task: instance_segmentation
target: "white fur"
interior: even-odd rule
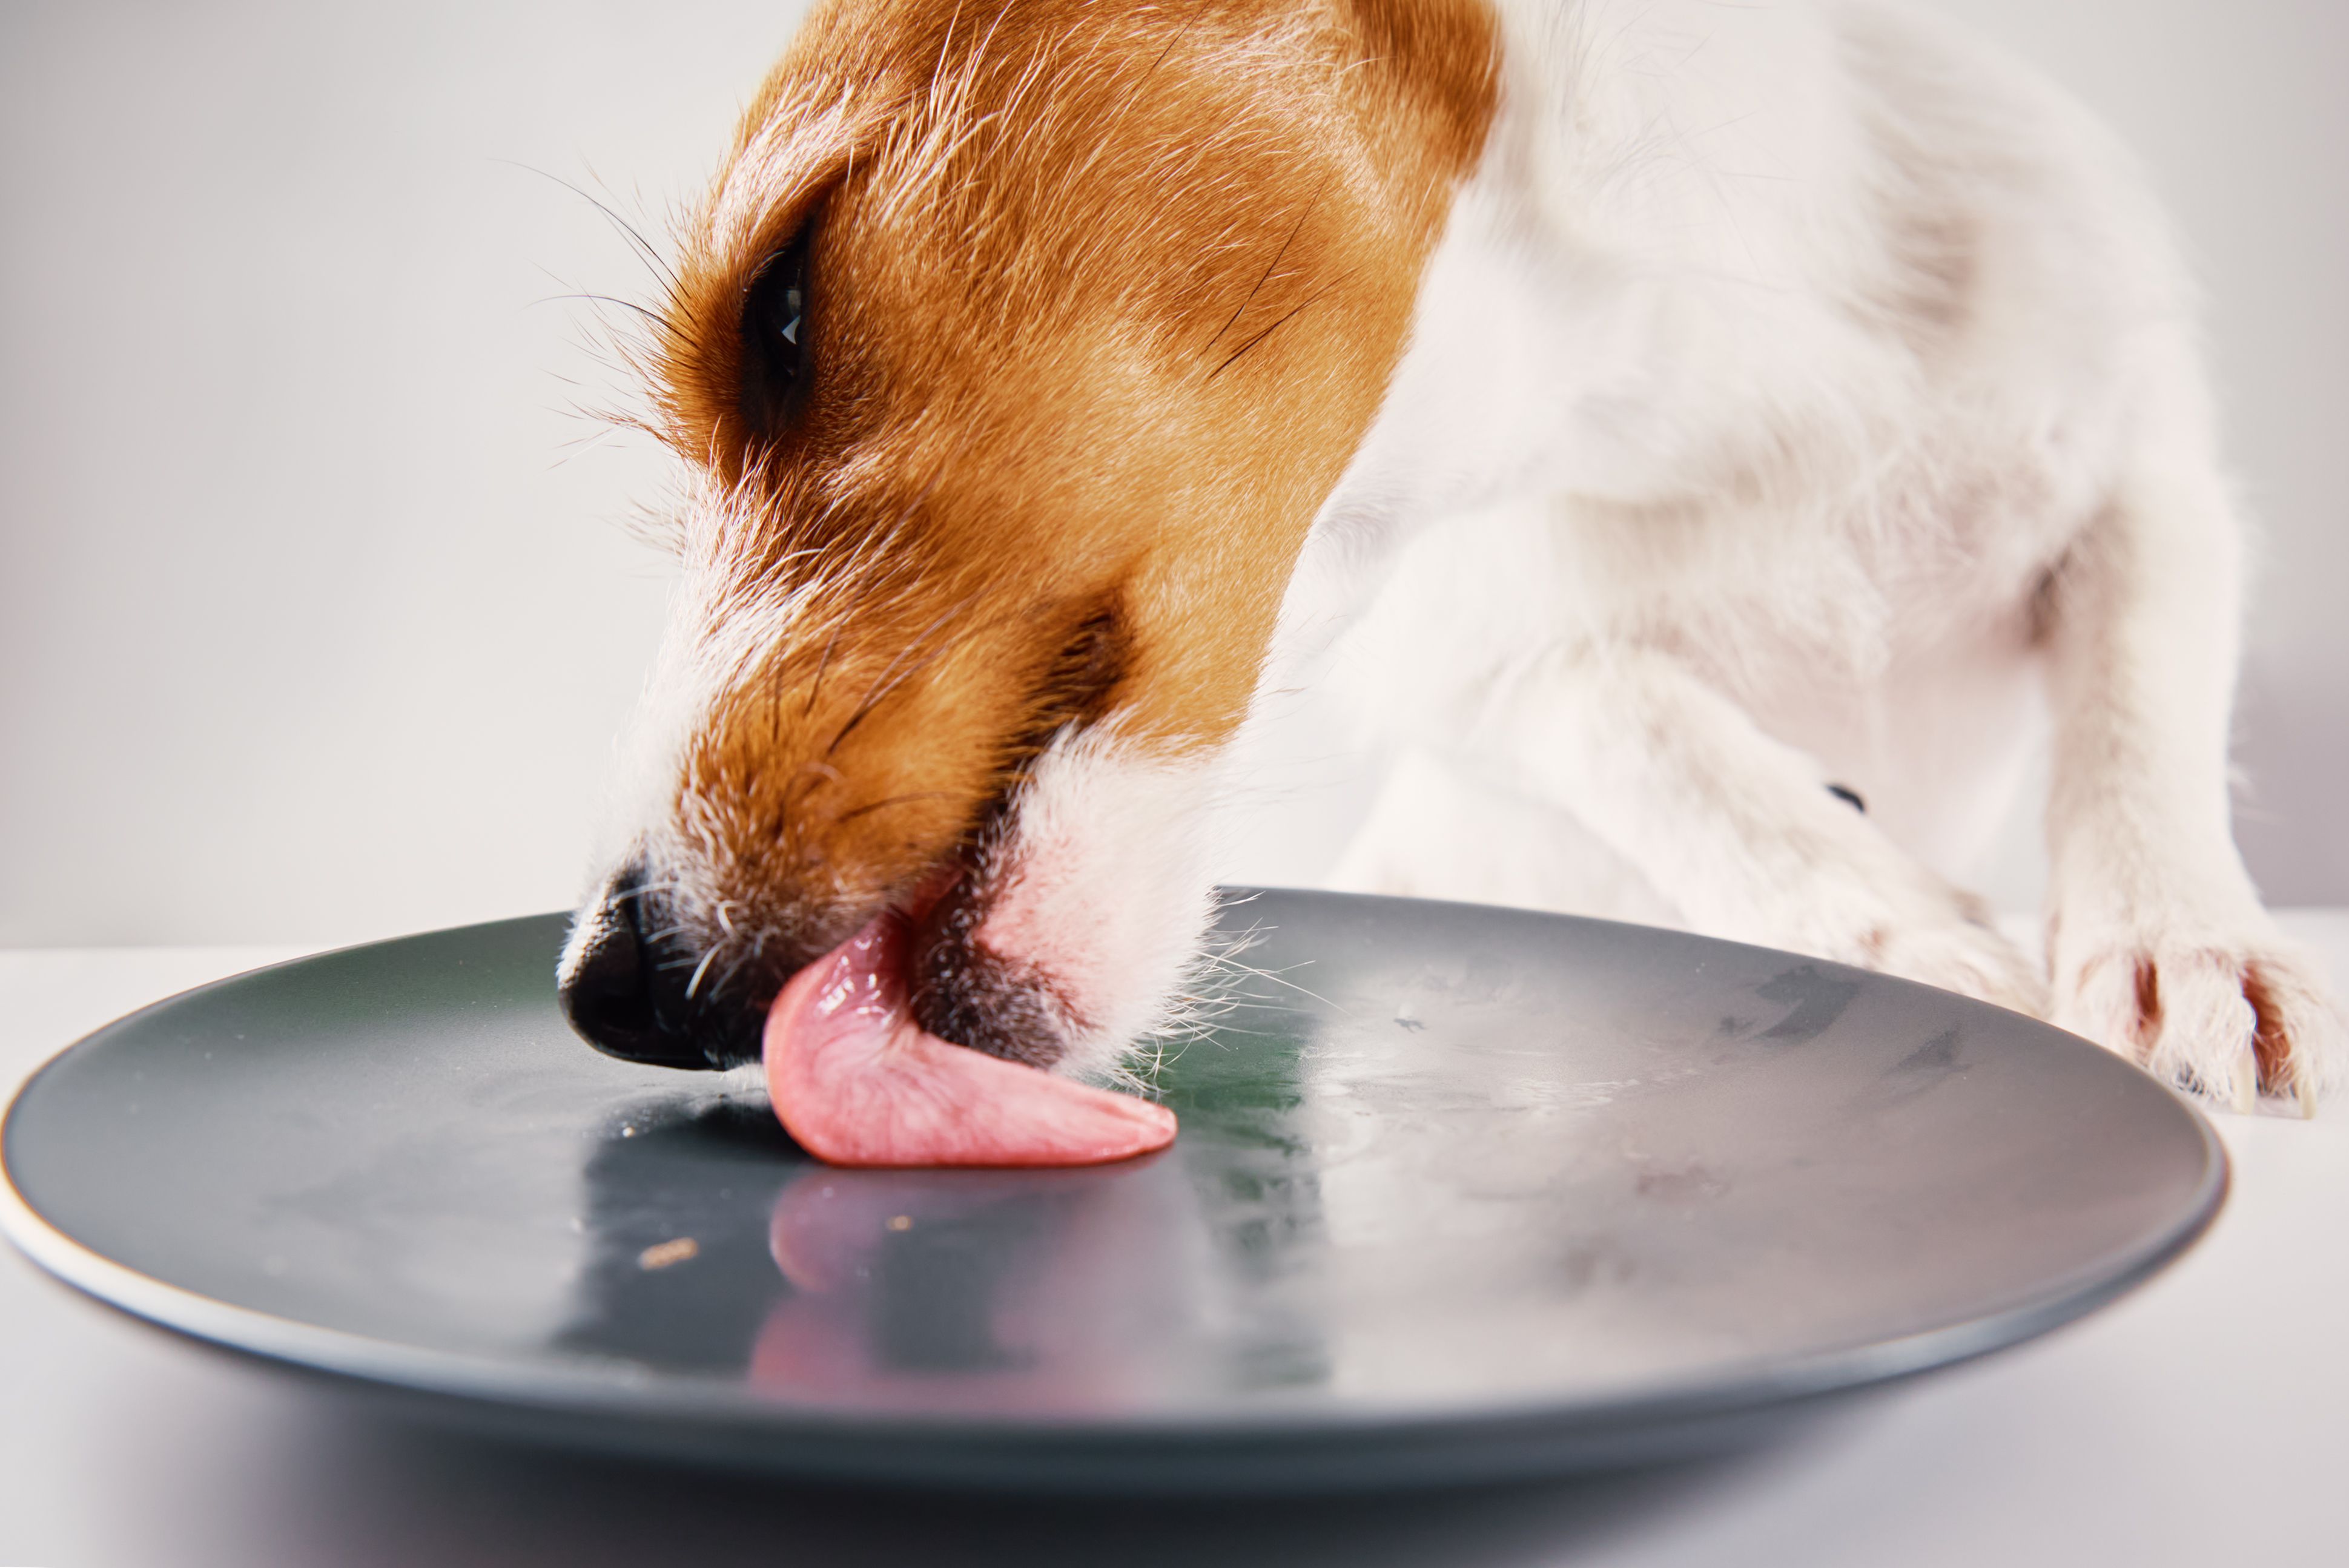
[[[1210,766],[1198,758],[1167,760],[1098,729],[1057,743],[1033,765],[1020,796],[1014,827],[980,873],[989,889],[986,917],[975,934],[979,945],[1036,964],[1071,1016],[1059,1070],[1091,1077],[1117,1077],[1134,1040],[1178,1026],[1191,1006],[1185,992],[1215,903],[1200,829],[1211,781]]]
[[[1413,341],[1375,426],[1317,523],[1285,611],[1278,666],[1294,672],[1341,625],[1335,676],[1358,689],[1370,736],[1404,757],[1338,874],[1343,885],[1657,918],[1883,968],[2041,1012],[2048,983],[1961,889],[2053,709],[2053,1016],[2185,1083],[2243,1102],[2251,1027],[2244,975],[2260,973],[2294,1039],[2303,1104],[2341,1065],[2338,1023],[2318,981],[2261,911],[2228,835],[2224,727],[2234,664],[2240,528],[2220,475],[2183,271],[2137,175],[2103,131],[2051,89],[1907,12],[1858,0],[1737,8],[1692,0],[1503,0],[1506,77],[1501,118],[1423,285]],[[2156,974],[2163,1017],[2146,1038],[2136,1002],[2141,965]],[[1862,792],[1865,817],[1826,793],[1831,780]]]

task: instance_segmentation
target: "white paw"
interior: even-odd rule
[[[1441,896],[1431,892],[1413,857],[1394,851],[1386,841],[1358,836],[1325,879],[1325,885],[1334,891],[1404,897]]]
[[[2344,1021],[2315,965],[2261,917],[2242,923],[2249,934],[2195,927],[2148,930],[2119,923],[2055,922],[2056,1024],[2120,1053],[2165,1080],[2243,1112],[2253,1109],[2261,1091],[2295,1102],[2302,1114],[2313,1115],[2322,1094],[2339,1081],[2344,1064]]]
[[[1952,917],[1929,922],[1889,923],[1865,932],[1857,940],[1857,961],[1870,968],[1937,986],[2034,1016],[2046,1016],[2049,988],[2042,965],[1992,926],[1971,900],[1961,900]]]

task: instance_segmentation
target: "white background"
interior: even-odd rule
[[[657,237],[714,166],[737,111],[791,32],[798,3],[167,5],[10,2],[0,15],[0,945],[345,940],[554,906],[574,896],[601,776],[657,633],[667,568],[622,525],[660,493],[660,468],[644,441],[606,439],[566,406],[616,400],[616,378],[585,348],[592,307],[548,298],[584,290],[647,298],[649,275],[592,207],[547,175],[593,187]],[[2066,83],[2118,125],[2151,165],[2210,288],[2212,341],[2241,475],[2272,543],[2255,613],[2239,756],[2255,784],[2239,825],[2256,875],[2277,902],[2349,903],[2349,829],[2331,808],[2349,751],[2349,531],[2342,519],[2349,368],[2349,4],[2320,0],[1937,0]],[[2020,822],[1991,891],[2011,901],[2029,890],[2029,825]]]

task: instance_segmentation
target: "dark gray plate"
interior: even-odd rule
[[[2221,1202],[2226,1164],[2205,1123],[2171,1094],[2099,1049],[2030,1019],[1892,978],[1663,931],[1463,905],[1268,892],[1227,910],[1226,926],[1262,931],[1216,1030],[1169,1050],[1157,1081],[1183,1123],[1172,1150],[1120,1167],[1059,1172],[854,1172],[815,1165],[785,1140],[750,1075],[701,1078],[599,1057],[566,1031],[551,994],[559,916],[416,936],[301,961],[191,991],[100,1030],[47,1068],[22,1092],[5,1123],[6,1231],[44,1266],[114,1305],[206,1341],[411,1395],[467,1418],[604,1445],[828,1474],[1027,1488],[1268,1488],[1489,1478],[1650,1458],[1745,1436],[1858,1389],[2012,1344],[2085,1313],[2154,1271],[2194,1238]]]

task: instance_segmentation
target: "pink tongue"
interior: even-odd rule
[[[1175,1118],[1160,1107],[957,1046],[925,1032],[911,1018],[901,989],[903,929],[885,916],[793,976],[771,1006],[764,1032],[764,1064],[771,1101],[784,1126],[801,1145],[829,1163],[852,1166],[1070,1166],[1120,1160],[1164,1147],[1175,1137]]]

